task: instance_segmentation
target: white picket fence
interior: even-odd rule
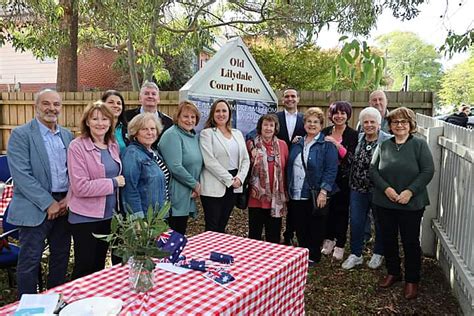
[[[443,122],[417,113],[418,132],[426,138],[433,154],[436,172],[434,177],[428,188],[430,196],[431,205],[426,210],[422,226],[422,246],[424,254],[436,256],[458,299],[465,315],[474,315],[474,130],[464,128]]]

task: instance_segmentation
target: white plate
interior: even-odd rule
[[[123,302],[120,300],[107,297],[92,297],[73,302],[60,311],[59,316],[67,316],[71,315],[78,316],[102,316],[117,315],[122,308]]]

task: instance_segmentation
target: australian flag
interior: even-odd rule
[[[209,270],[205,275],[205,277],[210,279],[218,283],[223,284],[225,284],[234,281],[235,279],[232,275],[224,270]]]
[[[156,240],[156,244],[158,248],[162,250],[170,253],[168,258],[171,263],[175,263],[179,260],[181,252],[182,252],[187,242],[187,238],[183,235],[171,229],[166,232],[162,233]]]

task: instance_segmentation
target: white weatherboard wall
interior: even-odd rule
[[[276,111],[278,99],[259,68],[256,62],[243,42],[241,38],[237,37],[228,41],[205,66],[188,81],[180,90],[179,95],[180,101],[188,99],[196,103],[203,115],[198,130],[207,118],[211,104],[215,100],[221,98],[228,100],[233,107],[234,125],[245,133],[254,128],[259,117],[263,114]]]
[[[6,44],[0,47],[0,84],[4,84],[27,83],[31,84],[38,83],[56,83],[57,63],[55,60],[41,61],[35,58],[31,52],[23,52],[17,51],[8,43],[4,43]]]

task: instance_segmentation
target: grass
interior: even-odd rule
[[[367,248],[364,257],[364,264],[348,271],[341,268],[341,262],[334,261],[328,257],[324,257],[321,263],[309,270],[305,294],[305,307],[307,315],[391,315],[395,314],[404,315],[462,315],[461,311],[457,302],[435,259],[423,257],[422,268],[422,280],[420,284],[420,292],[418,298],[408,301],[403,297],[403,282],[398,283],[389,289],[380,289],[377,285],[379,278],[384,275],[384,269],[374,270],[369,269],[365,264],[370,258],[371,253]],[[235,209],[228,225],[228,233],[239,236],[246,237],[248,232],[248,223],[247,212]],[[16,289],[9,289],[6,272],[1,269],[0,274],[0,306],[16,301]],[[202,213],[197,219],[189,221],[188,234],[190,236],[198,234],[204,231],[204,223]],[[69,272],[73,268],[71,262]]]

